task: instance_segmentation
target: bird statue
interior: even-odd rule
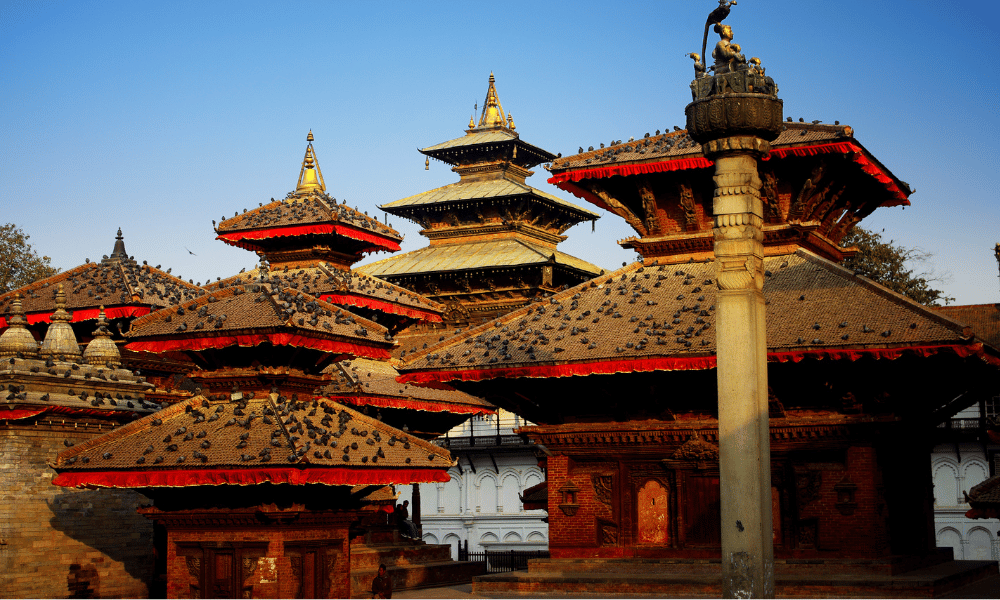
[[[689,53],[685,56],[691,57],[694,62],[695,77],[696,79],[704,76],[706,72],[705,65],[701,60],[701,56],[697,53]]]
[[[707,45],[707,39],[710,27],[713,25],[720,24],[730,13],[732,6],[737,4],[736,0],[719,0],[719,6],[714,9],[708,16],[706,22],[704,31],[702,51],[701,55],[705,56]]]

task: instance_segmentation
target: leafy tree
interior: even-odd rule
[[[930,254],[918,248],[906,248],[893,244],[892,240],[884,242],[880,234],[856,226],[841,241],[841,247],[859,247],[859,253],[843,262],[843,266],[881,284],[891,290],[927,306],[940,306],[941,301],[947,304],[955,299],[945,295],[942,290],[932,288],[931,285],[941,283],[943,278],[929,271],[915,273],[911,265],[926,263],[931,258]]]
[[[0,293],[5,293],[33,282],[56,274],[60,270],[50,265],[50,257],[38,255],[28,242],[29,236],[14,224],[9,223],[0,226]]]

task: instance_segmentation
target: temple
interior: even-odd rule
[[[762,286],[766,309],[767,429],[775,594],[879,594],[890,584],[907,595],[940,594],[958,583],[988,576],[996,563],[953,562],[950,551],[935,548],[932,483],[924,461],[913,457],[930,453],[933,427],[967,402],[993,394],[1000,351],[959,323],[835,264],[854,250],[838,245],[845,232],[877,207],[908,204],[910,189],[855,141],[850,127],[783,123],[773,141],[728,142],[761,153],[762,263],[756,276],[752,261],[716,268],[720,230],[712,203],[725,179],[712,171],[720,147],[705,148],[682,130],[554,160],[550,182],[624,217],[638,235],[620,243],[641,253],[639,261],[407,355],[399,369],[408,383],[448,383],[538,423],[520,431],[545,448],[551,560],[531,561],[528,572],[477,578],[475,593],[650,593],[670,595],[719,594],[723,588],[719,562],[721,537],[720,504],[729,491],[720,489],[719,386],[716,379],[721,274],[731,267]],[[732,73],[717,71],[715,82],[691,84],[735,87],[748,84]],[[731,123],[752,123],[755,115],[710,115]]]
[[[451,165],[460,178],[459,182],[382,205],[382,210],[409,219],[424,228],[419,232],[430,240],[430,246],[360,266],[360,272],[412,289],[444,305],[444,318],[449,325],[479,323],[525,305],[533,298],[596,276],[602,269],[557,250],[557,244],[566,239],[563,233],[578,222],[597,219],[599,215],[526,185],[532,167],[557,157],[522,140],[509,113],[505,114],[495,89],[495,79],[491,72],[487,94],[478,123],[471,119],[465,136],[419,150],[428,157]]]

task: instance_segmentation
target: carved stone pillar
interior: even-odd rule
[[[688,133],[701,144],[705,157],[715,162],[713,214],[717,281],[716,319],[723,597],[731,598],[774,597],[773,551],[766,349],[765,304],[763,294],[763,216],[757,160],[770,152],[770,143],[781,131],[782,105],[772,80],[764,76],[758,62],[749,66],[734,45],[730,46],[733,31],[727,26],[715,27],[722,39],[716,47],[715,75],[707,75],[696,66],[696,78],[691,86],[694,101],[686,107]]]

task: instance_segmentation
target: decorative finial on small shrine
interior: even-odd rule
[[[470,114],[470,119],[468,128],[470,129],[474,129],[475,127],[474,112],[471,116]]]
[[[26,329],[27,321],[22,306],[20,294],[15,294],[11,307],[11,313],[7,320],[9,326],[0,336],[0,358],[7,358],[16,356],[20,354],[28,358],[35,358],[38,353],[38,344],[30,332]]]
[[[117,232],[116,241],[112,252],[110,256],[111,259],[126,259],[128,256],[124,244],[122,231],[120,227],[119,227]]]
[[[429,157],[427,158],[425,158],[425,170],[429,170]]]
[[[295,192],[300,193],[319,190],[324,192],[326,189],[322,174],[315,156],[315,152],[312,143],[315,140],[311,129],[307,136],[307,148],[300,172]]]
[[[514,130],[516,129],[516,127],[513,120],[512,116],[508,111],[507,115],[508,121],[508,125],[507,125],[509,129]]]

